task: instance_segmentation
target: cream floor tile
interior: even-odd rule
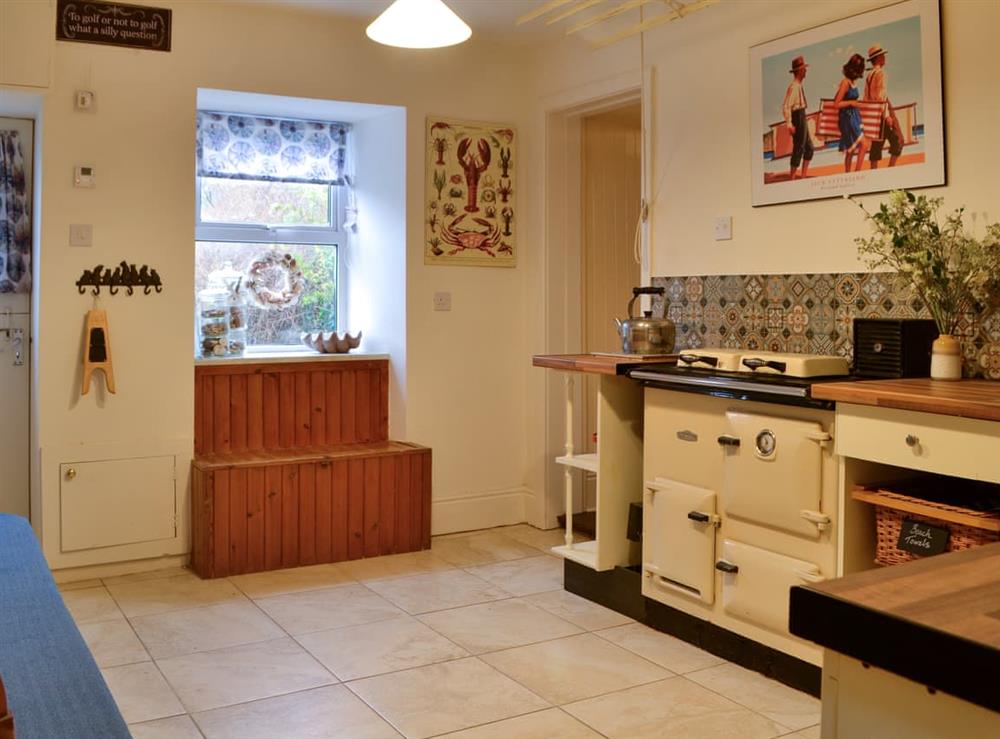
[[[185,712],[180,702],[160,673],[156,666],[150,661],[136,664],[103,669],[102,673],[123,717],[127,723],[137,723],[181,714]]]
[[[99,579],[88,579],[84,580],[78,580],[69,582],[57,583],[58,589],[62,592],[68,592],[76,590],[99,587],[103,587],[103,582]]]
[[[679,639],[657,631],[642,624],[634,623],[623,626],[595,632],[599,636],[635,653],[675,673],[685,673],[723,664],[725,660]]]
[[[99,667],[110,667],[146,661],[150,658],[128,621],[124,617],[114,620],[79,624],[79,630]]]
[[[425,614],[419,619],[450,639],[476,654],[519,646],[581,633],[579,628],[522,599],[509,599]]]
[[[328,588],[333,586],[352,582],[352,578],[346,574],[338,564],[318,565],[228,577],[229,581],[250,598],[256,599],[276,595]]]
[[[403,615],[399,609],[361,584],[347,584],[329,588],[266,598],[257,601],[258,605],[290,634],[297,635],[335,628],[379,621]]]
[[[192,713],[299,691],[336,683],[334,677],[292,639],[286,638],[244,645],[160,660],[157,665],[186,708]]]
[[[781,726],[681,677],[677,677],[569,704],[563,709],[611,739],[660,739],[665,736],[674,739],[766,739],[780,735],[784,730]]]
[[[480,658],[552,703],[561,704],[670,677],[672,673],[589,633],[483,655]]]
[[[553,708],[444,735],[450,739],[599,739],[601,735],[595,732],[582,723],[557,708]]]
[[[345,574],[354,580],[363,581],[400,577],[421,573],[453,569],[454,566],[428,551],[422,551],[409,553],[354,560],[337,564]]]
[[[820,701],[811,696],[734,664],[727,663],[722,665],[686,674],[687,678],[791,729],[797,730],[813,726],[820,722]]]
[[[185,567],[172,567],[160,569],[138,572],[102,579],[105,586],[127,583],[139,582],[183,575],[197,577],[191,570]]]
[[[351,689],[407,737],[428,737],[547,708],[548,704],[530,691],[475,658],[467,658],[355,681],[348,684]]]
[[[489,531],[482,533],[476,533],[454,538],[435,538],[432,543],[432,554],[456,566],[464,567],[537,556],[538,552],[536,548],[495,532]]]
[[[565,545],[565,531],[561,528],[545,530],[539,529],[527,524],[519,524],[514,526],[498,527],[495,531],[547,553],[555,546]],[[575,533],[574,541],[581,541],[586,538]]]
[[[75,590],[61,593],[64,602],[77,624],[120,619],[123,615],[120,609],[104,586]]]
[[[224,604],[181,611],[174,611],[131,619],[134,629],[154,659],[163,659],[192,653],[269,640],[285,636],[281,629],[259,609],[251,603],[245,602]]]
[[[409,613],[416,614],[468,605],[511,597],[509,593],[462,570],[448,570],[450,571],[428,573],[401,578],[368,582],[368,587]]]
[[[468,652],[418,621],[406,616],[383,621],[302,635],[297,640],[340,679],[346,681],[468,656]]]
[[[633,623],[633,619],[577,595],[564,590],[559,590],[527,596],[526,600],[585,630],[596,630]]]
[[[475,567],[467,568],[468,572],[480,577],[513,594],[521,596],[555,590],[561,590],[563,586],[563,560],[550,556],[539,556],[530,558]]]
[[[225,579],[203,580],[190,572],[168,577],[118,583],[107,586],[109,591],[118,603],[125,615],[130,618],[221,603],[245,600],[243,594],[234,586]]]
[[[353,694],[342,686],[331,686],[196,714],[194,718],[207,739],[399,739],[399,734],[387,723]]]
[[[788,735],[790,737],[795,737],[803,739],[820,739],[821,735],[821,728],[819,724],[816,725]]]
[[[183,715],[137,724],[133,724],[128,727],[134,739],[202,739],[202,734],[189,716]]]

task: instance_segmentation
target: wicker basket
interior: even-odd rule
[[[950,534],[946,551],[956,551],[1000,541],[1000,518],[995,514],[981,512],[906,495],[884,489],[872,490],[859,489],[854,492],[854,498],[874,504],[876,510],[877,544],[875,562],[884,565],[894,565],[921,558],[917,555],[898,549],[897,544],[904,520],[913,520],[948,529]]]

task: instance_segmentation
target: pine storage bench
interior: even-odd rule
[[[430,548],[431,450],[413,443],[388,440],[388,359],[351,359],[277,363],[196,364],[195,458],[192,464],[192,568],[201,577],[210,578],[413,551]]]

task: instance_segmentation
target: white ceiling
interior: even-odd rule
[[[475,36],[508,41],[533,41],[562,37],[571,23],[569,20],[551,25],[546,25],[544,16],[519,26],[514,25],[518,17],[543,5],[546,0],[445,0],[446,4],[469,24]],[[263,0],[271,4],[289,6],[362,20],[372,20],[391,4],[392,0]],[[572,22],[578,22],[620,3],[606,0],[594,7],[573,16]],[[607,31],[603,30],[595,34],[581,34],[585,37],[606,35]]]

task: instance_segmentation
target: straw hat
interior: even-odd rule
[[[869,48],[868,53],[868,58],[867,60],[870,64],[876,57],[884,55],[888,52],[882,48],[880,44],[877,44]]]

